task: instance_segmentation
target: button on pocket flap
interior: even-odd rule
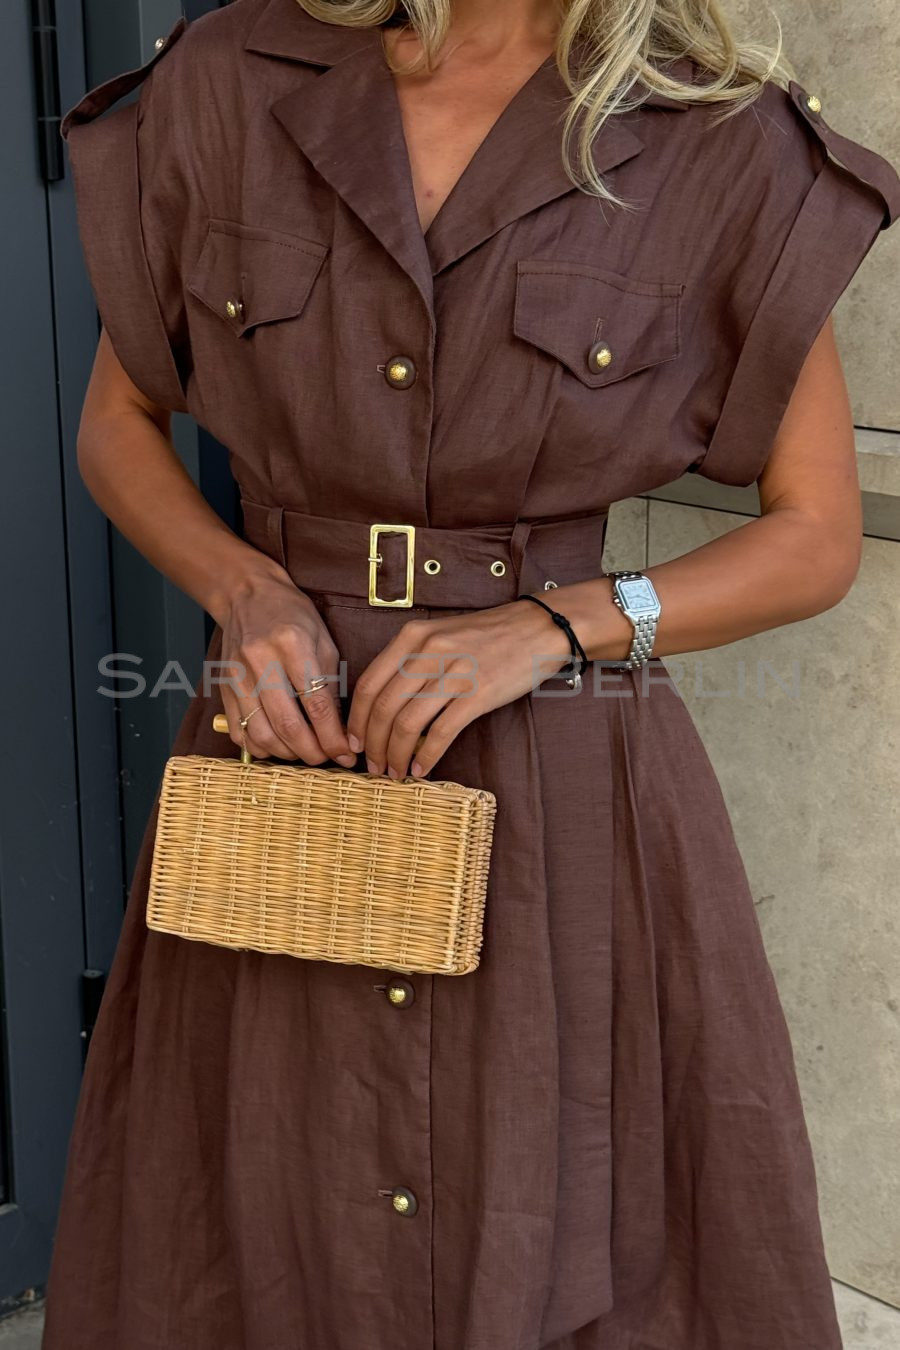
[[[253,227],[227,220],[210,220],[207,236],[197,262],[186,283],[188,291],[219,316],[240,336],[259,325],[298,316],[302,311],[328,251],[328,245],[265,227]]]
[[[648,367],[673,359],[680,350],[680,300],[684,283],[644,281],[586,264],[543,260],[518,261],[514,325],[515,334],[559,359],[584,385],[602,387]]]

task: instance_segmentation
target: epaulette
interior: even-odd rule
[[[890,162],[876,152],[837,132],[822,117],[822,100],[816,95],[807,91],[797,81],[789,80],[788,91],[792,103],[818,138],[828,155],[854,177],[876,191],[883,200],[885,213],[883,227],[890,225],[900,214],[900,178]]]
[[[93,120],[119,99],[139,86],[153,67],[169,52],[188,26],[188,20],[182,15],[165,36],[157,40],[153,55],[140,66],[120,73],[89,90],[63,117],[60,127],[60,134],[65,140],[72,126]]]

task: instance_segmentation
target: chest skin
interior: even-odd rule
[[[425,234],[486,136],[511,101],[553,49],[552,36],[541,42],[538,34],[529,34],[528,39],[484,56],[470,39],[449,38],[436,71],[393,75],[420,226]],[[400,30],[385,33],[385,48],[395,62],[411,61],[420,51],[419,39]]]

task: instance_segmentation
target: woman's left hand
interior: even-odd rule
[[[460,731],[477,717],[527,693],[572,660],[568,639],[539,605],[516,601],[490,608],[445,617],[409,620],[365,669],[356,681],[346,725],[352,749],[365,751],[369,771],[396,777],[425,774],[431,769]],[[427,733],[417,750],[417,742],[427,726]]]

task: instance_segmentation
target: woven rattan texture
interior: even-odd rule
[[[415,972],[466,974],[479,965],[496,798],[488,791],[437,780],[401,779],[337,769],[189,755],[170,758],[164,771],[146,914],[148,928],[225,947]]]

